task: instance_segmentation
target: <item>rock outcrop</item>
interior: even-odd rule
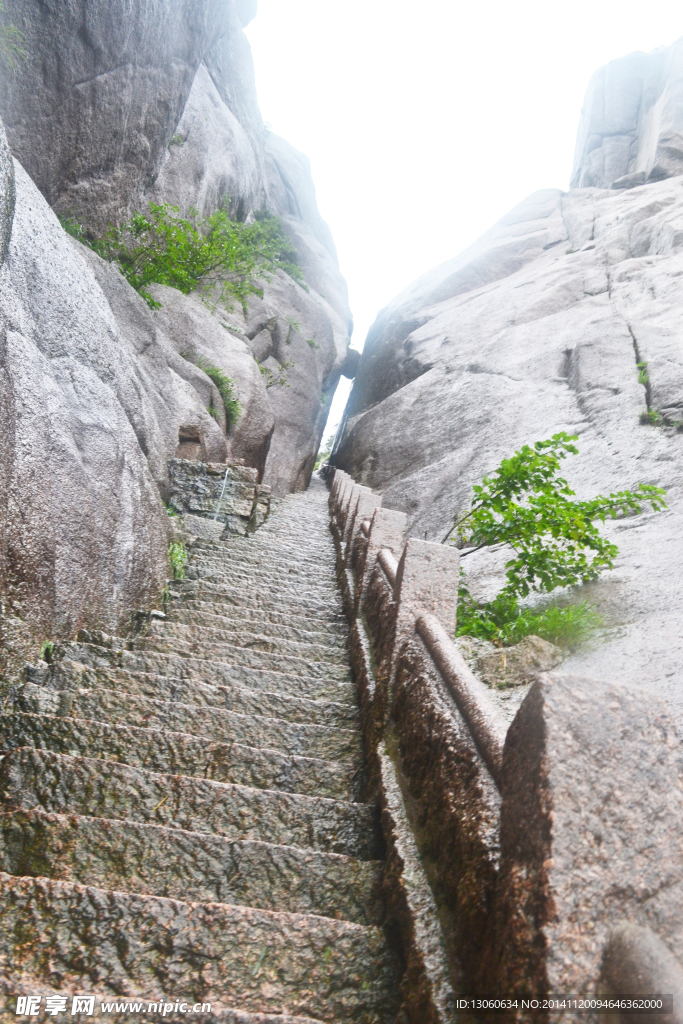
[[[85,624],[120,631],[134,611],[156,599],[166,577],[168,461],[178,455],[214,463],[243,462],[279,495],[307,486],[340,372],[353,372],[347,354],[352,319],[330,232],[318,214],[308,161],[265,129],[258,109],[250,50],[242,28],[256,13],[255,0],[223,0],[77,3],[64,6],[11,0],[3,5],[2,20],[22,32],[25,54],[0,76],[0,112],[6,123],[9,149],[0,125],[0,413],[4,437],[0,482],[4,671],[23,661],[36,639],[68,636]],[[63,231],[55,214],[76,219],[93,236],[150,201],[170,203],[208,215],[226,203],[232,217],[246,221],[261,211],[279,215],[298,253],[305,280],[301,285],[280,270],[245,309],[208,308],[200,298],[155,285],[161,308],[152,311],[115,268]],[[220,393],[201,365],[230,377],[241,411],[230,423]]]
[[[579,434],[580,455],[566,462],[566,475],[582,497],[633,486],[640,481],[667,488],[670,511],[621,521],[606,528],[622,551],[614,572],[576,593],[575,599],[587,597],[603,612],[610,629],[595,650],[571,657],[564,667],[604,678],[618,677],[651,685],[665,695],[679,716],[683,716],[683,700],[678,683],[683,646],[676,611],[683,597],[681,574],[683,415],[683,308],[679,286],[683,265],[683,177],[677,176],[628,190],[572,189],[539,191],[521,203],[464,253],[421,277],[381,312],[369,333],[333,461],[361,483],[383,492],[384,506],[408,513],[410,535],[441,541],[456,511],[468,505],[472,486],[516,448],[562,430]],[[500,587],[506,554],[470,556],[465,562],[474,592],[493,593]]]
[[[597,71],[589,84],[580,120],[571,187],[629,188],[683,173],[683,38],[669,47],[662,47],[650,53],[636,52],[613,62]]]

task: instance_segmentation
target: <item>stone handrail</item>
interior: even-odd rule
[[[477,746],[496,784],[500,789],[506,729],[496,709],[486,694],[482,692],[482,685],[473,675],[462,656],[446,633],[439,621],[432,614],[424,614],[417,619],[416,627],[456,702],[460,711],[468,725]]]
[[[621,684],[550,673],[537,677],[508,728],[485,686],[470,671],[454,641],[459,577],[459,552],[451,547],[406,537],[406,515],[382,506],[382,498],[337,469],[331,483],[330,508],[345,606],[351,622],[351,655],[360,698],[370,775],[381,805],[399,930],[404,935],[412,972],[423,973],[430,1003],[415,1010],[416,1021],[454,1022],[454,995],[444,978],[461,975],[468,990],[504,995],[569,991],[586,996],[628,987],[627,991],[641,995],[658,977],[671,979],[683,1002],[683,972],[672,955],[683,923],[683,870],[678,845],[683,829],[683,791],[670,783],[679,776],[683,752],[666,704],[653,694]],[[665,974],[652,973],[657,949],[669,950]],[[641,931],[635,939],[618,930],[622,919]],[[674,1006],[674,1019],[683,1023],[681,1007]]]
[[[377,556],[377,562],[382,568],[389,582],[392,586],[395,584],[398,570],[398,562],[390,550],[386,549],[381,549]]]

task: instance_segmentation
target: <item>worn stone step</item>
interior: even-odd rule
[[[239,840],[147,824],[33,810],[0,811],[0,871],[17,876],[38,876],[123,891],[201,902],[217,902],[292,913],[313,914],[364,924],[380,924],[382,865],[377,862],[360,862],[347,857],[250,840]]]
[[[133,673],[122,669],[104,668],[94,669],[77,662],[66,659],[49,665],[41,663],[26,668],[27,681],[56,692],[78,689],[97,690],[118,690],[167,702],[177,702],[208,707],[217,707],[249,715],[283,719],[287,721],[321,725],[331,729],[360,728],[359,709],[353,704],[312,700],[236,686],[219,686],[149,673]]]
[[[169,601],[166,606],[167,616],[181,621],[195,611],[217,617],[223,620],[234,622],[247,629],[252,622],[261,628],[268,628],[272,625],[282,628],[308,632],[333,639],[337,643],[346,644],[348,636],[348,625],[344,616],[335,614],[324,619],[285,612],[278,605],[271,608],[236,606],[209,597],[197,598],[193,593],[177,594],[171,591]]]
[[[216,563],[209,565],[190,561],[186,568],[186,579],[202,581],[209,580],[229,586],[235,589],[258,587],[260,591],[266,593],[273,599],[299,600],[327,605],[332,608],[342,608],[341,596],[333,582],[325,584],[308,580],[304,583],[286,579],[276,575],[265,578],[261,572],[245,573],[228,563],[224,564]]]
[[[189,567],[202,570],[202,576],[208,571],[213,571],[221,575],[247,579],[253,583],[257,583],[264,589],[274,590],[287,589],[293,592],[311,590],[319,593],[323,596],[332,596],[335,600],[339,597],[335,585],[335,575],[333,571],[315,572],[284,563],[280,566],[262,561],[241,561],[231,558],[214,558],[193,554],[188,563]]]
[[[275,637],[270,631],[257,631],[244,628],[230,629],[218,626],[211,627],[192,622],[182,623],[172,620],[152,620],[146,633],[146,637],[153,637],[173,642],[180,640],[194,647],[220,651],[222,647],[238,647],[266,652],[283,656],[302,658],[306,660],[348,666],[349,658],[347,651],[330,645]]]
[[[280,610],[286,609],[296,616],[310,616],[312,620],[328,618],[332,621],[343,622],[344,615],[340,604],[316,599],[303,594],[274,595],[268,591],[262,592],[256,587],[238,587],[231,584],[204,579],[188,579],[174,581],[172,585],[173,591],[203,597],[209,600],[221,600],[232,604],[237,607],[247,607]]]
[[[213,833],[235,839],[262,841],[344,855],[360,860],[373,860],[382,856],[374,807],[365,804],[258,789],[199,778],[159,773],[133,766],[27,747],[7,751],[0,765],[0,793],[6,804],[16,807],[156,824],[193,832]]]
[[[380,929],[321,917],[269,912],[214,903],[206,905],[111,891],[65,882],[2,875],[0,881],[3,914],[0,923],[0,962],[11,964],[14,974],[46,979],[60,978],[61,991],[89,992],[96,978],[98,991],[153,998],[161,992],[183,993],[186,998],[235,1004],[246,1010],[289,1013],[347,1024],[395,1024],[398,1007],[399,966]]]
[[[259,618],[253,620],[233,617],[230,613],[220,614],[218,605],[206,605],[204,611],[197,608],[186,610],[174,603],[166,609],[167,622],[187,625],[196,628],[206,628],[208,636],[217,631],[260,633],[267,630],[268,635],[273,638],[295,641],[300,644],[315,644],[337,651],[347,652],[347,637],[343,630],[316,630],[305,626],[289,625]],[[199,606],[204,603],[193,602]]]
[[[168,639],[151,636],[136,639],[133,654],[149,652],[166,656],[175,654],[187,659],[224,664],[232,668],[261,669],[308,677],[325,678],[335,681],[349,681],[351,677],[349,664],[309,659],[302,656],[291,656],[254,648],[236,647],[229,644],[187,642],[179,639]]]
[[[298,756],[290,756],[267,749],[257,749],[235,743],[208,743],[197,737],[177,732],[18,712],[0,714],[0,737],[3,749],[27,746],[101,759],[147,768],[151,771],[201,777],[263,789],[280,789],[287,792],[349,800],[360,788],[355,784],[361,773],[351,765]]]
[[[362,763],[363,753],[359,730],[339,729],[243,714],[218,708],[157,700],[116,690],[78,690],[55,692],[28,682],[14,690],[14,706],[22,712],[125,725],[189,735],[211,744],[237,743],[247,747],[277,751],[286,755],[349,763],[356,769]]]
[[[164,654],[176,654],[185,657],[233,664],[248,668],[262,668],[300,675],[326,676],[338,680],[350,680],[349,657],[319,648],[306,649],[304,644],[290,653],[287,642],[283,642],[284,649],[266,638],[255,635],[251,644],[232,644],[230,640],[204,639],[199,635],[184,637],[169,635],[161,628],[135,639],[134,651],[152,651]]]
[[[324,673],[317,676],[288,673],[262,667],[250,667],[154,651],[123,651],[73,643],[61,645],[60,650],[66,656],[92,667],[120,667],[132,672],[157,673],[161,675],[222,685],[238,685],[313,699],[325,699],[344,702],[357,700],[353,684],[347,680],[337,680]]]
[[[328,584],[335,574],[335,555],[333,546],[325,547],[326,557],[321,553],[316,557],[302,557],[301,551],[293,561],[291,555],[274,551],[272,545],[260,550],[246,548],[242,550],[236,549],[232,543],[215,549],[204,542],[195,542],[190,547],[191,559],[199,561],[219,562],[241,567],[246,571],[252,569],[265,572],[270,575],[280,572],[287,578],[308,578],[319,579]]]

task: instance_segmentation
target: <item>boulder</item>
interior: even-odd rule
[[[37,0],[6,0],[3,18],[22,32],[28,59],[17,61],[12,74],[2,76],[0,83],[0,108],[12,150],[54,208],[98,230],[126,215],[155,177],[185,105],[200,61],[220,40],[225,47],[231,32],[242,34],[234,0],[134,0],[125,4],[108,0],[80,0],[67,4],[45,4]]]
[[[141,443],[153,445],[158,437],[144,383],[93,273],[22,168],[16,164],[16,206],[8,255],[0,271],[0,377],[3,421],[2,494],[2,536],[3,670],[10,671],[23,661],[33,637],[69,636],[84,624],[101,624],[111,629],[124,625],[135,609],[154,602],[166,580],[167,517]]]
[[[411,536],[442,541],[457,510],[469,507],[472,486],[521,445],[564,431],[578,434],[580,454],[564,462],[563,473],[582,498],[648,482],[668,489],[670,511],[608,523],[603,529],[621,548],[615,570],[567,598],[594,603],[608,626],[601,642],[568,658],[565,669],[642,683],[664,694],[677,715],[683,719],[683,681],[680,677],[683,642],[676,614],[683,597],[682,513],[683,409],[683,356],[678,339],[683,335],[680,276],[683,271],[683,179],[676,177],[624,190],[544,190],[522,202],[464,253],[422,276],[380,313],[366,341],[333,462],[361,483],[382,492],[384,506],[406,512]],[[477,566],[464,559],[466,571],[480,569],[479,598],[499,591],[504,582],[504,557]]]

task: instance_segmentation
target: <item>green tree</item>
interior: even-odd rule
[[[463,582],[461,586],[458,634],[480,636],[502,642],[513,642],[526,627],[518,620],[527,619],[531,627],[534,613],[520,611],[519,600],[533,591],[549,593],[556,589],[595,580],[605,569],[612,569],[619,548],[600,534],[598,522],[642,513],[647,505],[655,511],[665,508],[665,490],[652,485],[639,484],[634,491],[624,490],[582,501],[575,499],[575,493],[558,473],[567,454],[579,454],[574,442],[578,437],[561,432],[549,439],[525,446],[503,461],[495,472],[473,487],[473,501],[470,509],[457,517],[443,540],[455,539],[463,558],[484,547],[509,544],[515,556],[506,563],[507,582],[498,596],[486,605],[477,605]],[[584,605],[585,616],[598,618]],[[573,628],[580,630],[575,609]],[[569,613],[569,609],[554,609],[555,613]]]
[[[235,298],[245,307],[249,295],[263,293],[256,283],[257,278],[268,278],[272,272],[282,269],[297,281],[302,281],[301,271],[296,262],[296,254],[284,231],[281,219],[263,214],[250,225],[230,220],[225,206],[207,218],[201,218],[195,209],[183,219],[177,206],[150,203],[150,214],[137,213],[121,227],[110,226],[104,236],[90,243],[95,251],[104,258],[117,263],[127,280],[145,299],[152,309],[159,306],[148,291],[149,285],[157,283],[175,288],[187,294],[200,288],[206,297],[231,307]],[[83,241],[83,227],[65,219],[62,226]]]

